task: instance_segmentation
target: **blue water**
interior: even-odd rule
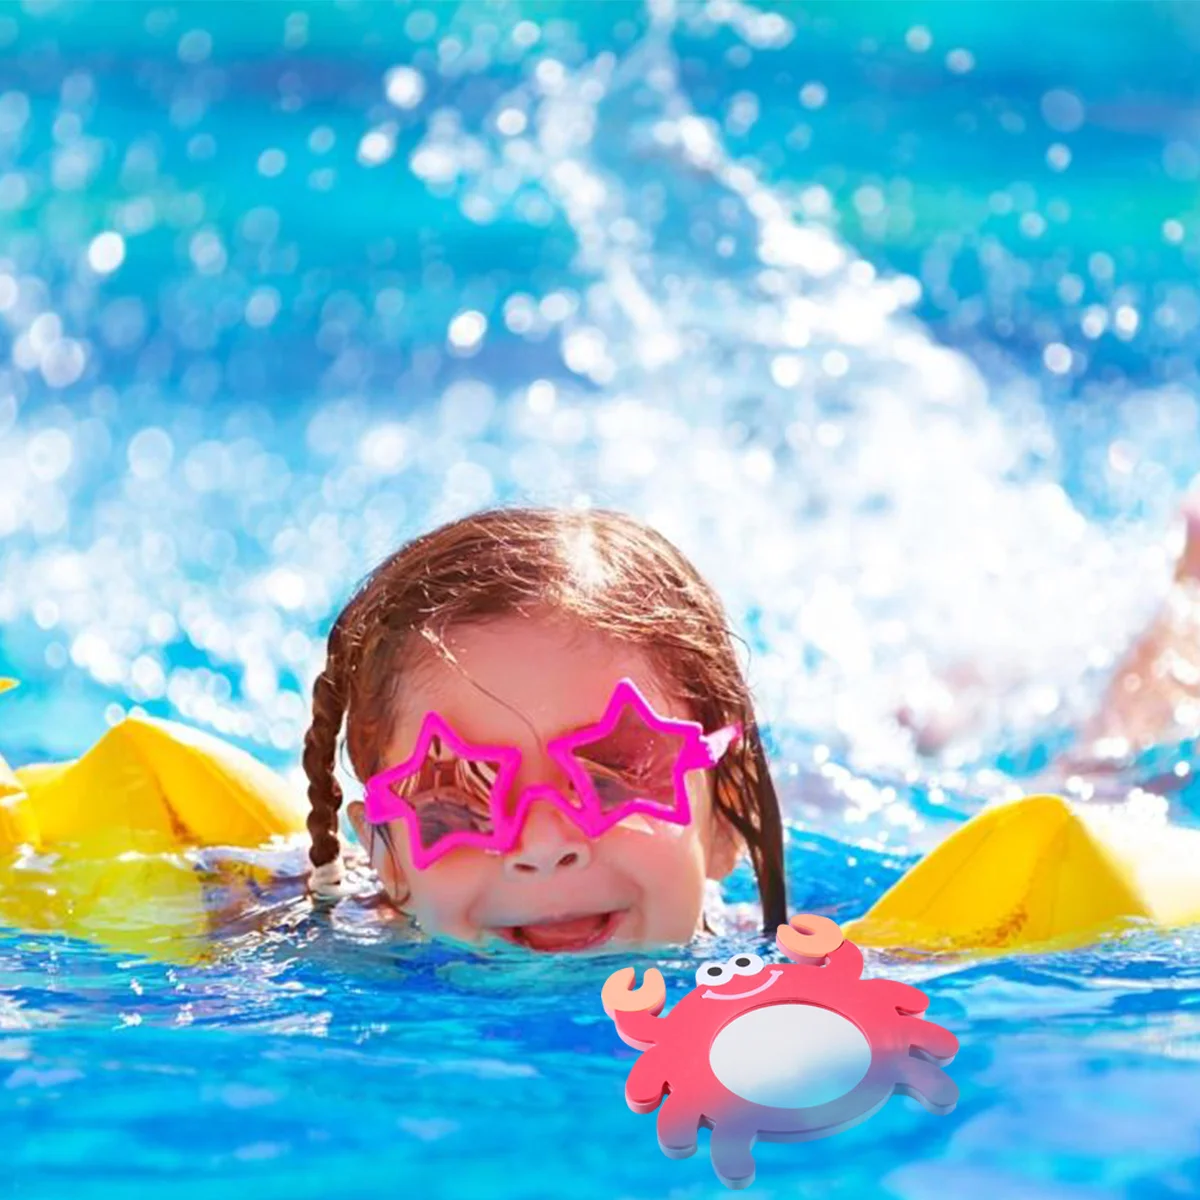
[[[990,797],[1033,784],[1095,704],[1115,658],[1166,592],[1172,512],[1199,465],[1198,11],[1191,4],[978,4],[628,5],[3,5],[0,32],[0,666],[24,684],[2,700],[0,751],[14,763],[77,754],[132,705],[208,727],[292,774],[329,617],[376,559],[431,523],[495,500],[614,503],[652,520],[678,541],[719,588],[750,651],[749,670],[790,814],[790,904],[847,919],[862,911],[925,849]],[[367,919],[316,916],[286,893],[220,942],[209,964],[170,967],[43,935],[0,934],[0,1196],[208,1194],[224,1186],[269,1197],[399,1188],[420,1197],[713,1197],[724,1194],[705,1157],[669,1162],[621,1094],[631,1057],[599,1010],[599,984],[619,962],[486,958],[399,940]],[[958,1109],[935,1118],[902,1099],[835,1140],[758,1148],[757,1196],[1167,1197],[1200,1195],[1200,943],[1194,933],[1137,934],[1070,954],[867,964],[919,984],[960,1042]],[[1183,729],[1103,782],[1108,795],[1150,792],[1181,822],[1200,822],[1196,744]],[[962,726],[936,754],[920,755],[895,713],[912,696],[966,669]],[[703,960],[746,939],[661,957],[674,999]],[[744,872],[728,896],[752,898]]]

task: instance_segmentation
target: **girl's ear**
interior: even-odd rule
[[[401,865],[385,838],[366,820],[364,802],[357,800],[347,805],[346,814],[354,830],[359,843],[368,856],[372,867],[393,903],[399,905],[408,894],[408,889]]]
[[[727,877],[734,869],[745,847],[741,837],[725,819],[715,812],[712,818],[706,873],[709,879],[720,881]]]
[[[365,817],[365,806],[362,801],[357,800],[347,804],[346,813],[360,844],[365,850],[369,849],[369,830]]]

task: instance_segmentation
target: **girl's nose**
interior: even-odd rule
[[[591,854],[588,838],[550,804],[534,802],[528,810],[519,841],[505,857],[503,866],[504,874],[514,880],[539,880],[581,870],[589,865]]]

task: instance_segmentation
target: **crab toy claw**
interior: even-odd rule
[[[609,976],[602,989],[602,1002],[606,1015],[613,1019],[618,1012],[659,1014],[665,1004],[666,992],[664,977],[657,968],[649,968],[645,973],[643,983],[637,988],[632,987],[635,977],[635,968],[627,967],[620,969]]]
[[[844,936],[839,926],[829,918],[813,914],[795,914],[790,919],[789,924],[777,926],[777,946],[787,957],[797,962],[816,963],[835,951],[844,942]]]

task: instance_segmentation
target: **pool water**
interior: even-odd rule
[[[1170,517],[1200,463],[1195,363],[1200,343],[1196,8],[1180,4],[1007,5],[653,4],[32,5],[0,8],[0,671],[24,682],[0,701],[0,751],[14,764],[77,754],[132,706],[228,736],[292,777],[329,618],[376,559],[430,524],[494,501],[614,504],[651,520],[679,543],[718,588],[740,633],[788,815],[790,906],[847,919],[861,912],[922,853],[988,800],[1037,785],[1097,699],[1117,654],[1163,599],[1171,571]],[[616,966],[663,966],[671,1002],[690,989],[697,962],[767,945],[745,931],[655,955],[567,959],[472,953],[403,938],[352,905],[321,915],[287,887],[216,942],[210,962],[171,966],[52,936],[0,930],[0,1197],[207,1195],[224,1186],[265,1197],[400,1188],[418,1197],[713,1197],[725,1194],[705,1155],[670,1162],[622,1096],[632,1057],[600,1010],[599,985]],[[957,1110],[940,1118],[899,1097],[864,1125],[822,1142],[758,1146],[755,1196],[1200,1196],[1200,936],[1144,930],[1072,953],[910,960],[868,955],[867,970],[916,983],[960,1042]],[[1152,814],[1200,824],[1196,745],[1181,728],[1101,784]],[[963,724],[935,754],[919,754],[896,712],[950,678],[962,679]],[[754,898],[744,868],[726,889],[732,903]]]

